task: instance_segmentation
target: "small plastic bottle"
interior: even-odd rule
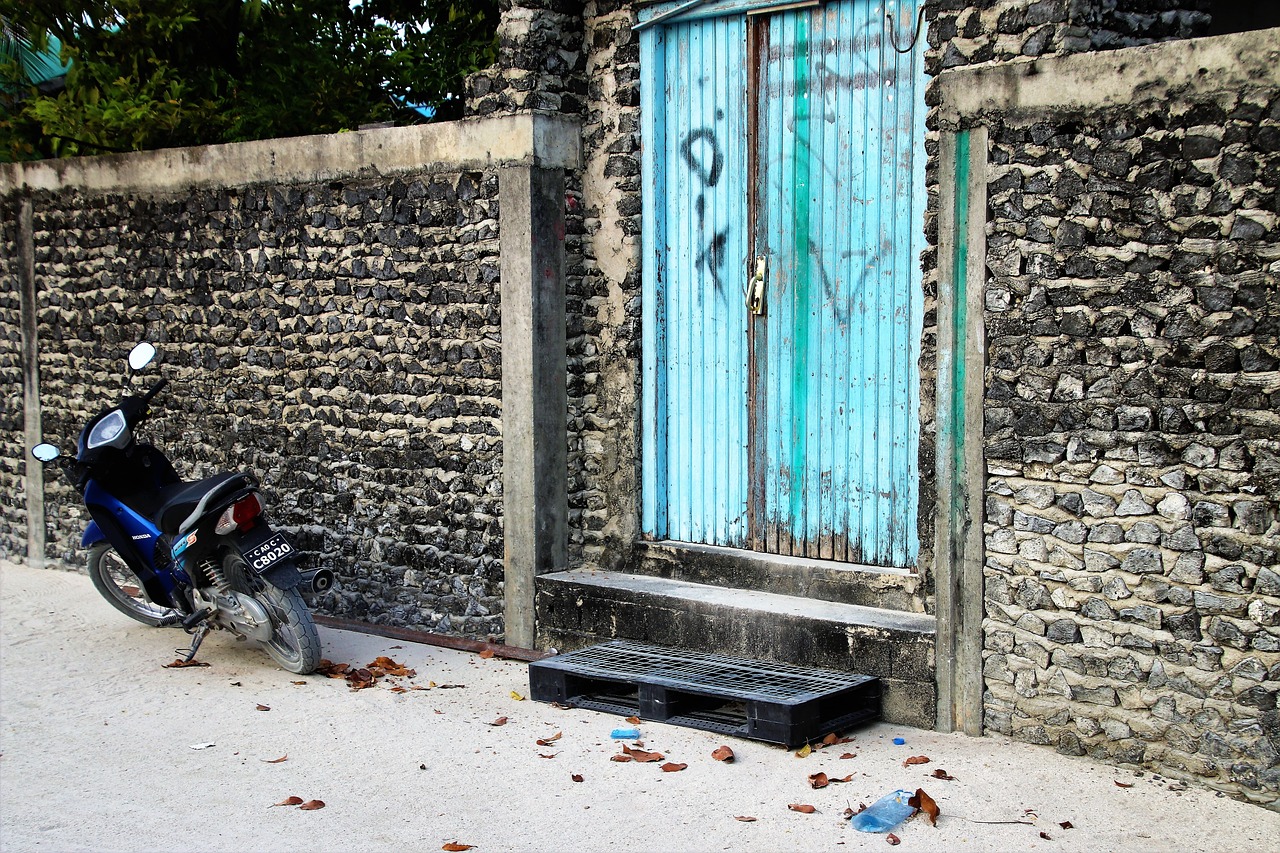
[[[907,803],[914,793],[902,790],[898,790],[881,798],[868,808],[852,817],[851,822],[852,827],[859,831],[871,833],[883,833],[891,830],[917,810]]]

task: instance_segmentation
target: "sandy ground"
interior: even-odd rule
[[[802,757],[773,746],[654,723],[640,724],[644,747],[688,768],[664,773],[658,763],[613,763],[619,747],[609,736],[619,717],[516,699],[528,693],[526,665],[355,633],[320,629],[328,659],[362,665],[384,654],[418,671],[415,679],[386,679],[373,688],[352,692],[341,679],[293,676],[277,668],[265,653],[223,634],[211,635],[199,653],[208,668],[164,669],[186,637],[176,629],[151,629],[127,620],[98,597],[85,575],[0,563],[0,849],[71,851],[438,850],[450,842],[488,851],[887,849],[886,836],[856,833],[841,813],[895,789],[924,787],[942,809],[936,829],[920,815],[897,828],[902,850],[1280,850],[1280,815],[1203,789],[1059,755],[1047,748],[877,724],[852,732],[853,741]],[[326,803],[318,810],[271,806],[290,796]],[[807,777],[819,772],[852,780],[813,790]],[[733,764],[714,761],[710,753],[724,743],[737,755]],[[904,758],[921,755],[931,762],[904,768]],[[791,811],[788,804],[813,805],[812,815]],[[396,683],[430,689],[391,692]],[[940,767],[955,780],[932,778]]]

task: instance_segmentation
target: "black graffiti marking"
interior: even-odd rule
[[[723,157],[715,131],[709,127],[692,130],[680,146],[681,153],[691,172],[705,188],[715,187],[719,182],[723,168]],[[694,260],[694,272],[705,267],[718,294],[722,294],[721,270],[724,266],[729,230],[726,228],[712,233],[711,237],[698,252]],[[707,200],[704,192],[699,192],[694,204],[699,234],[705,237]],[[711,150],[709,165],[705,160],[707,147]],[[699,288],[697,298],[700,306],[702,301],[702,292]],[[717,117],[723,117],[723,111],[717,110]]]
[[[717,186],[723,166],[723,156],[720,150],[715,132],[710,127],[693,130],[681,145],[681,153],[692,171],[697,174],[704,186],[711,187]],[[709,169],[694,153],[694,145],[700,140],[706,140],[711,149],[711,161]]]
[[[721,285],[719,273],[725,262],[725,254],[729,233],[727,229],[715,233],[706,248],[700,251],[695,259],[695,270],[705,265],[711,277],[718,294],[721,289]],[[701,294],[699,290],[699,300],[701,300]]]

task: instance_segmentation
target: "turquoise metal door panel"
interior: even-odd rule
[[[733,14],[712,17],[720,4],[708,2],[641,32],[644,218],[643,531],[650,537],[749,547],[774,553],[889,566],[913,566],[917,555],[918,352],[921,324],[919,256],[923,237],[923,45],[900,55],[891,45],[883,5],[854,0],[773,11],[743,0],[721,0]],[[916,0],[888,4],[905,47],[916,19]],[[747,312],[747,278],[762,264],[765,274],[763,314]],[[676,7],[651,7],[654,17]]]
[[[649,71],[642,89],[643,138],[642,171],[646,204],[642,238],[644,249],[644,435],[643,527],[651,537],[742,547],[747,541],[747,321],[743,294],[747,236],[745,19],[739,16],[699,20],[650,29],[641,34],[642,64]]]
[[[757,164],[753,217],[753,251],[771,263],[765,314],[754,320],[753,511],[757,547],[771,552],[879,565],[910,567],[917,557],[919,343],[922,320],[918,259],[922,243],[924,106],[921,49],[900,55],[892,46],[882,5],[849,0],[757,18],[752,33],[760,107],[752,153]],[[908,31],[917,11],[911,2],[891,8]]]

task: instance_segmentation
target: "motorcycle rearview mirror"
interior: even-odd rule
[[[135,346],[129,354],[128,361],[131,370],[138,371],[145,367],[153,361],[157,353],[155,347],[148,342],[141,342]]]
[[[50,462],[58,458],[61,454],[57,447],[48,443],[41,443],[32,448],[32,456],[39,461],[44,462]]]

